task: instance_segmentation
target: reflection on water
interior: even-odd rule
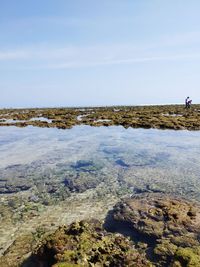
[[[126,189],[125,192],[132,192],[136,193],[148,191],[159,192],[169,192],[200,200],[200,132],[176,131],[164,130],[166,131],[139,129],[125,129],[121,127],[102,127],[94,128],[87,126],[77,126],[72,129],[66,130],[26,127],[22,129],[14,127],[4,127],[0,128],[0,194],[15,193],[21,191],[31,190],[32,196],[37,199],[58,198],[67,196],[69,192],[83,192],[88,189],[95,188],[101,184],[105,184],[107,189],[115,187],[119,189]]]

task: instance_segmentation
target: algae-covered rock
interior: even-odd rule
[[[114,209],[109,212],[103,227],[99,221],[95,220],[87,220],[75,222],[68,226],[62,226],[54,233],[49,236],[45,235],[45,228],[38,228],[37,232],[27,235],[20,239],[11,246],[0,260],[0,266],[4,266],[13,267],[17,266],[30,267],[73,267],[91,266],[95,267],[106,266],[121,267],[125,266],[146,267],[150,266],[163,267],[195,267],[200,266],[200,244],[199,240],[200,226],[200,209],[197,203],[174,197],[167,195],[155,194],[151,193],[128,198],[115,205]],[[32,250],[32,255],[27,259],[28,255]],[[23,261],[23,265],[18,265]]]
[[[103,166],[100,164],[90,160],[86,161],[88,160],[80,160],[78,161],[74,164],[73,164],[70,166],[76,170],[76,171],[83,172],[89,172],[87,173],[99,171]]]
[[[134,247],[132,242],[121,235],[109,233],[102,229],[101,225],[98,221],[94,220],[92,221],[86,221],[76,222],[67,227],[62,227],[56,231],[53,235],[49,236],[33,255],[33,260],[37,266],[52,266],[56,267],[77,266],[120,266],[118,267],[127,266],[152,266],[148,260],[145,257],[143,253],[139,253]]]
[[[190,202],[185,200],[176,198],[162,194],[143,194],[141,195],[137,195],[130,198],[126,199],[122,202],[117,204],[114,208],[113,217],[114,221],[119,222],[126,222],[130,223],[133,230],[145,237],[150,237],[155,240],[156,239],[160,239],[162,237],[168,238],[175,243],[181,243],[180,239],[181,235],[185,239],[181,242],[191,242],[191,238],[195,245],[198,240],[198,235],[200,227],[200,222],[199,218],[200,214],[200,208],[197,203]]]
[[[200,130],[200,112],[199,114],[200,105],[193,105],[191,110],[185,109],[184,105],[157,105],[155,106],[122,106],[117,108],[109,107],[84,108],[84,110],[69,108],[32,109],[4,109],[0,110],[0,126],[10,126],[25,127],[30,125],[40,127],[56,127],[60,129],[65,129],[72,128],[73,126],[82,124],[94,126],[102,126],[121,125],[126,128],[130,127],[137,128],[139,127],[146,128],[173,129],[178,130],[184,129],[195,130]]]
[[[96,176],[92,174],[80,173],[76,175],[71,177],[66,177],[64,181],[65,186],[70,190],[68,191],[75,192],[83,192],[87,190],[87,189],[96,188],[103,179],[105,177],[101,176],[99,180],[98,180]]]
[[[21,254],[20,262],[21,262],[26,259],[28,253],[32,250],[33,240],[32,234],[30,233],[31,234],[26,234],[21,236],[16,240],[14,241],[13,245],[8,248],[4,257],[0,257],[0,266],[3,267],[10,267],[21,266],[19,262],[18,254],[19,250]]]
[[[166,263],[170,262],[171,258],[175,255],[177,248],[177,246],[172,243],[168,240],[164,239],[165,240],[161,240],[161,242],[156,245],[153,252],[159,260],[161,262]]]
[[[179,248],[176,253],[175,256],[175,260],[171,267],[173,267],[178,266],[175,264],[179,263],[181,265],[179,266],[192,267],[199,267],[200,265],[200,246],[196,247],[190,248],[189,247],[185,248]]]
[[[70,191],[75,192],[83,192],[88,189],[95,188],[99,185],[100,182],[104,181],[104,175],[101,175],[101,170],[103,166],[101,163],[95,162],[91,160],[80,160],[73,164],[71,166],[71,174],[66,176],[64,180],[64,184]]]
[[[106,223],[106,229],[115,232],[120,232],[129,236],[141,247],[141,243],[147,243],[147,248],[144,248],[150,260],[156,264],[156,266],[174,266],[200,266],[199,259],[199,251],[200,243],[199,239],[200,227],[200,207],[198,203],[188,201],[168,195],[150,193],[152,194],[144,194],[126,199],[116,205],[108,217]]]

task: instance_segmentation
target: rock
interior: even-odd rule
[[[36,264],[33,266],[51,266],[55,267],[66,266],[112,266],[121,267],[126,266],[145,267],[152,266],[148,260],[145,257],[143,253],[139,253],[133,246],[133,242],[118,234],[111,234],[102,229],[100,222],[96,220],[90,221],[82,221],[73,223],[68,227],[60,227],[55,233],[48,237],[32,256],[32,261]]]
[[[159,261],[163,262],[163,264],[170,262],[170,259],[174,256],[175,252],[176,254],[177,246],[170,242],[169,240],[165,239],[163,240],[155,246],[154,251],[153,251],[157,258],[159,258]]]
[[[135,242],[139,243],[138,247],[142,247],[140,243],[147,243],[146,252],[151,260],[158,266],[200,266],[200,265],[190,265],[199,261],[199,253],[200,243],[199,239],[200,225],[200,207],[198,203],[193,202],[163,194],[140,194],[124,200],[116,205],[108,217],[105,225],[106,229],[114,232],[116,231],[130,236]]]
[[[37,203],[39,202],[39,197],[36,195],[32,195],[29,197],[29,201]]]
[[[39,109],[9,110],[8,109],[6,115],[4,110],[0,110],[0,126],[10,126],[25,127],[30,125],[40,127],[56,127],[60,129],[65,129],[72,128],[73,126],[82,124],[94,126],[100,126],[121,125],[125,128],[131,127],[136,128],[147,128],[172,129],[179,130],[185,129],[192,130],[199,130],[200,126],[199,113],[200,105],[193,105],[194,109],[192,108],[189,110],[185,109],[184,105],[161,105],[159,106],[138,106],[130,107],[132,106],[121,107],[117,112],[111,107],[105,107],[89,109],[82,111],[72,108],[67,108]],[[34,120],[34,118],[39,118],[43,117],[49,120],[49,121]],[[82,116],[82,121],[77,120],[77,116]],[[10,122],[9,120],[14,120]]]
[[[67,188],[72,192],[83,192],[87,190],[87,189],[96,188],[102,180],[98,181],[95,175],[90,175],[80,174],[82,175],[78,175],[75,177],[71,177],[65,178],[64,183]]]
[[[175,254],[175,259],[171,266],[174,267],[178,266],[195,267],[199,267],[200,265],[200,246],[193,248],[179,248]],[[178,264],[180,265],[177,265]]]

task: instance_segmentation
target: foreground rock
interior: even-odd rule
[[[60,267],[75,266],[114,266],[118,267],[127,266],[146,266],[152,266],[149,261],[145,258],[144,254],[138,252],[134,247],[132,242],[121,235],[109,233],[102,229],[102,227],[99,221],[94,220],[89,222],[83,221],[71,224],[69,227],[62,227],[44,241],[43,245],[38,249],[24,266],[41,266],[39,267],[48,266]]]
[[[145,194],[147,195],[138,196],[127,199],[122,203],[117,204],[114,209],[108,217],[107,222],[107,226],[110,230],[120,232],[130,236],[143,250],[145,249],[148,256],[158,266],[200,266],[200,208],[196,203],[188,202],[188,201],[156,194]]]
[[[144,267],[152,266],[161,267],[200,267],[200,207],[198,203],[162,194],[151,193],[149,194],[141,194],[125,199],[114,206],[107,216],[103,228],[99,221],[93,219],[89,221],[85,220],[73,223],[69,226],[62,226],[55,232],[49,236],[45,235],[41,238],[37,238],[33,240],[32,236],[27,235],[15,242],[4,254],[0,261],[0,266],[44,267],[49,267],[92,266],[96,267],[103,266],[123,267],[127,266]],[[13,259],[17,259],[15,263]]]

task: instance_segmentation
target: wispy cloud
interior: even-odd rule
[[[27,51],[13,50],[15,51],[5,51],[0,52],[0,61],[4,61],[17,60],[23,60],[28,58],[29,57]]]
[[[46,69],[63,69],[78,68],[91,67],[100,66],[119,65],[132,64],[141,63],[156,62],[160,61],[161,62],[167,61],[196,60],[200,60],[200,53],[196,54],[188,54],[170,55],[166,56],[166,55],[161,56],[147,57],[139,57],[123,59],[104,60],[98,61],[94,61],[88,62],[90,61],[80,62],[82,61],[76,62],[69,62],[57,64],[47,65],[41,66],[41,68]]]
[[[199,41],[200,43],[200,32],[190,33],[180,34],[176,36],[163,36],[158,42],[147,44],[107,44],[88,46],[65,46],[61,47],[51,46],[47,44],[33,46],[12,50],[5,50],[0,51],[0,61],[5,62],[7,66],[12,68],[13,66],[25,69],[62,69],[102,66],[143,63],[147,62],[193,60],[200,60],[200,49],[197,47],[194,51],[192,44],[189,48],[184,46],[180,50],[180,44],[188,44],[188,39],[192,40],[193,43]],[[174,49],[167,49],[168,46],[172,46]],[[18,63],[13,65],[12,63]],[[3,68],[2,64],[1,68]]]

